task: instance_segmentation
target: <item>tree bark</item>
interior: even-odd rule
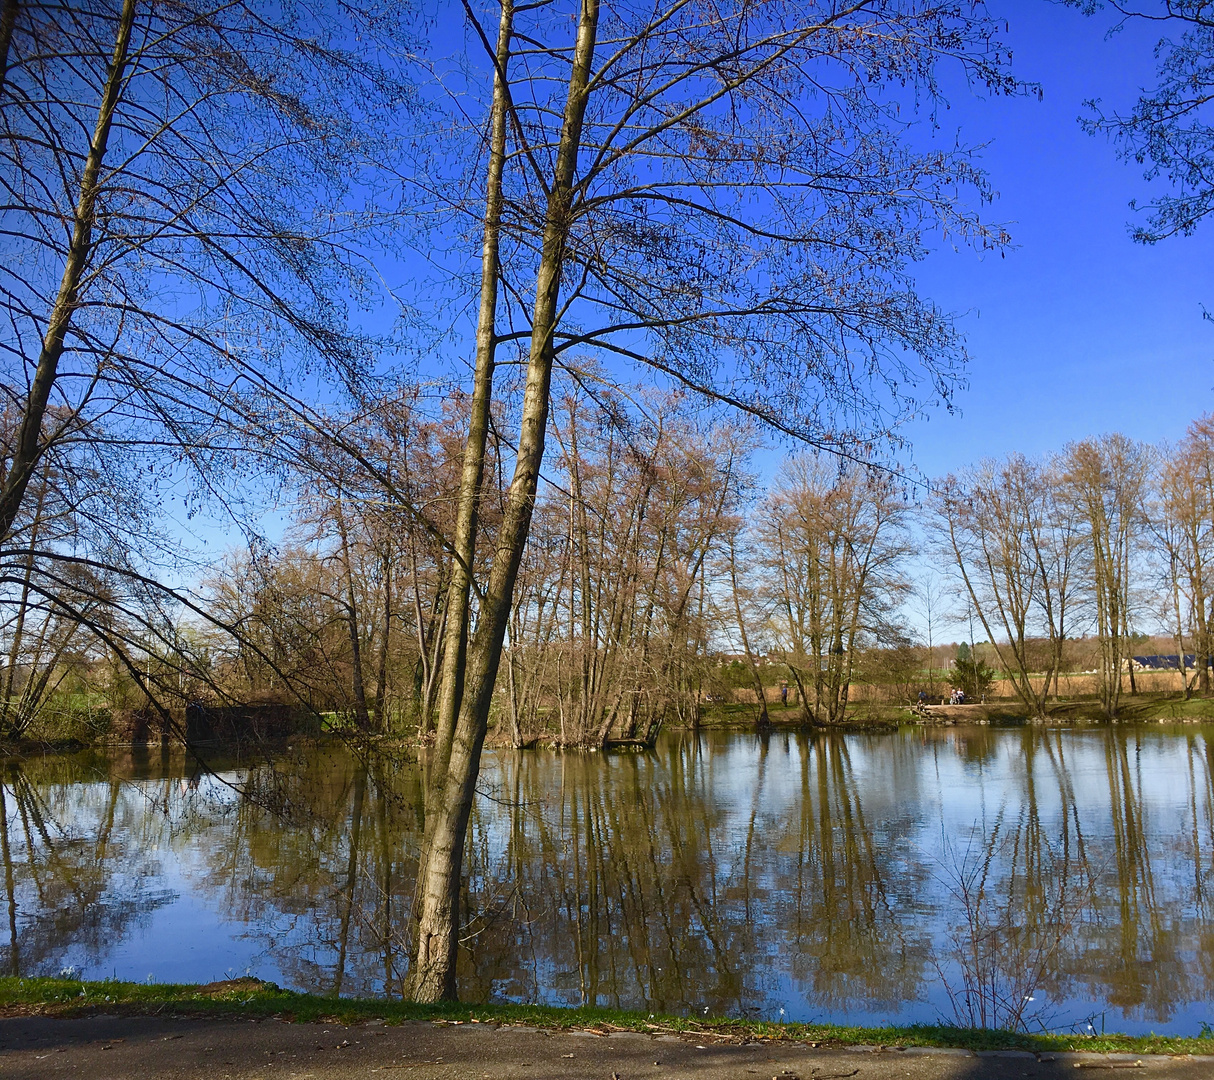
[[[445,639],[432,782],[442,784],[463,692],[469,629],[471,587],[478,528],[479,502],[487,449],[496,347],[496,317],[499,277],[500,218],[503,201],[502,181],[506,156],[506,139],[509,103],[506,75],[513,32],[513,0],[502,0],[495,56],[495,72],[491,111],[489,157],[483,235],[480,304],[477,329],[473,392],[461,474],[451,580],[447,591]]]
[[[464,689],[441,789],[437,789],[434,811],[427,814],[430,837],[419,868],[418,921],[409,991],[414,1001],[429,1002],[455,998],[459,913],[459,890],[464,846],[494,686],[508,622],[514,585],[531,521],[546,436],[553,357],[553,343],[565,246],[570,225],[574,178],[596,42],[599,0],[583,0],[571,63],[568,93],[552,183],[548,194],[531,329],[531,344],[515,468],[496,550],[474,638],[470,642]]]

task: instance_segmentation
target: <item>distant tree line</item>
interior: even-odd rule
[[[1078,664],[1095,672],[1101,707],[1114,718],[1143,631],[1165,635],[1176,656],[1184,695],[1209,692],[1214,574],[1214,415],[1195,420],[1177,445],[1146,446],[1117,434],[1081,441],[1043,460],[988,460],[922,489],[889,471],[810,454],[791,454],[765,488],[754,476],[755,429],[700,410],[684,394],[585,392],[571,379],[558,393],[549,429],[557,449],[537,497],[530,540],[520,567],[492,714],[499,736],[510,743],[600,747],[614,740],[650,744],[665,723],[694,724],[722,683],[721,655],[737,655],[742,666],[731,683],[749,687],[764,723],[778,668],[806,722],[832,724],[845,719],[855,684],[887,683],[901,701],[936,679],[936,658],[923,652],[967,621],[980,646],[968,676],[947,656],[943,678],[978,696],[986,691],[977,669],[990,664],[1030,715],[1043,717],[1063,675]],[[214,621],[178,624],[173,645],[148,643],[142,674],[178,705],[195,698],[299,704],[355,731],[435,736],[450,615],[452,509],[459,481],[459,439],[469,404],[459,394],[423,410],[416,395],[395,395],[340,423],[374,470],[359,469],[308,430],[291,450],[291,523],[281,544],[232,549],[198,598]],[[2,705],[6,731],[19,732],[75,702],[138,703],[143,690],[90,642],[92,623],[114,618],[102,573],[81,568],[60,583],[79,611],[38,601],[32,588],[40,549],[88,528],[86,498],[71,506],[50,474],[39,485],[22,571],[10,584]],[[478,544],[492,550],[501,518],[500,445],[490,438]],[[403,492],[414,509],[403,515],[392,500]]]

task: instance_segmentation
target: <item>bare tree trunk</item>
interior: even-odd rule
[[[451,576],[445,610],[446,627],[432,783],[443,784],[464,686],[470,615],[470,600],[477,535],[480,493],[487,451],[496,345],[496,314],[498,295],[500,222],[503,199],[502,179],[506,157],[506,139],[509,103],[506,76],[513,30],[514,0],[502,0],[495,60],[496,67],[491,108],[489,157],[483,234],[481,287],[472,400],[462,467]]]
[[[19,735],[20,724],[13,706],[13,698],[16,670],[19,662],[34,562],[34,550],[36,539],[36,528],[31,533],[31,539],[22,581],[22,590],[14,623],[13,634],[7,658],[4,679],[3,697],[0,701],[0,734]]]
[[[24,407],[21,426],[0,494],[0,542],[10,537],[27,488],[43,454],[42,426],[65,345],[65,339],[78,299],[80,286],[92,252],[92,235],[99,185],[98,181],[126,71],[136,0],[124,0],[117,24],[115,44],[89,148],[81,176],[70,241],[58,295],[50,313],[36,369]]]
[[[1183,700],[1189,700],[1190,694],[1186,666],[1183,637],[1183,624],[1177,563],[1177,558],[1174,552],[1171,559],[1171,568],[1172,588],[1176,630],[1175,641],[1178,658],[1178,667],[1181,677],[1181,687]]]
[[[346,620],[351,643],[352,687],[357,724],[360,730],[365,732],[371,727],[366,698],[363,670],[361,640],[353,573],[347,528],[341,503],[340,491],[334,507],[341,545],[341,551],[346,587]]]
[[[418,923],[408,993],[421,1002],[455,998],[462,856],[494,686],[508,623],[513,590],[530,524],[544,450],[561,275],[573,197],[573,184],[595,48],[599,10],[598,0],[583,0],[571,63],[568,94],[552,184],[549,190],[531,330],[531,346],[514,474],[475,636],[470,644],[464,691],[447,761],[446,775],[427,821],[430,837],[419,868]]]
[[[1201,556],[1200,542],[1194,537],[1191,541],[1194,552],[1194,566],[1189,575],[1193,594],[1193,614],[1196,625],[1194,638],[1195,664],[1198,674],[1198,688],[1200,693],[1207,694],[1210,690],[1210,670],[1209,665],[1210,643],[1210,630],[1204,590],[1205,570]]]
[[[735,546],[731,537],[729,545],[729,561],[732,595],[736,619],[760,709],[758,722],[762,727],[771,724],[764,688],[750,645],[740,604],[737,576]]]
[[[510,649],[510,654],[507,658],[507,672],[509,683],[509,698],[512,746],[516,749],[522,748],[522,741],[519,703],[517,694],[515,674],[516,661],[514,655],[514,649]]]
[[[9,56],[13,34],[20,7],[20,0],[4,0],[3,10],[0,14],[0,95],[2,95],[9,67]]]
[[[1131,638],[1128,624],[1128,620],[1123,610],[1123,640],[1126,644],[1125,652],[1127,652],[1126,663],[1129,673],[1131,695],[1136,695],[1137,693],[1133,659],[1130,648]]]
[[[382,633],[380,638],[377,665],[375,700],[375,729],[381,733],[387,732],[386,698],[387,694],[387,672],[392,614],[391,561],[386,551],[381,557],[381,572],[383,579],[383,591],[384,601]]]

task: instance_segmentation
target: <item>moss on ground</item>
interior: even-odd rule
[[[159,1015],[228,1018],[274,1017],[300,1022],[317,1021],[351,1023],[379,1018],[391,1024],[420,1020],[456,1023],[525,1024],[555,1030],[631,1030],[655,1033],[685,1033],[731,1041],[773,1040],[803,1042],[825,1047],[846,1045],[956,1047],[978,1050],[1023,1049],[1038,1051],[1122,1052],[1148,1054],[1214,1054],[1214,1037],[1041,1034],[966,1029],[947,1025],[897,1025],[870,1027],[824,1024],[775,1023],[747,1019],[707,1018],[703,1020],[594,1008],[567,1009],[535,1005],[416,1004],[391,1000],[340,998],[296,993],[250,977],[204,985],[154,984],[50,978],[0,978],[0,1016],[37,1014],[67,1018],[92,1014]]]

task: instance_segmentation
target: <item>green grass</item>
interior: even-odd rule
[[[1214,722],[1214,697],[1194,697],[1186,701],[1175,695],[1150,692],[1132,695],[1127,691],[1121,696],[1118,721],[1124,724],[1166,722]],[[871,702],[856,702],[849,706],[845,727],[893,727],[908,723],[912,719],[907,705]],[[1106,718],[1095,695],[1048,702],[1048,722],[1056,724],[1074,724],[1107,723]],[[702,723],[704,727],[734,728],[753,727],[759,713],[755,704],[718,702],[705,705]],[[975,720],[981,717],[994,724],[1014,724],[1028,721],[1024,707],[1014,699],[992,699],[973,714]],[[792,704],[780,706],[777,693],[769,706],[770,717],[775,725],[799,725],[804,720],[800,707]]]
[[[378,1018],[394,1024],[414,1020],[525,1024],[556,1030],[589,1028],[715,1034],[742,1041],[752,1039],[809,1042],[822,1046],[852,1045],[958,1047],[974,1050],[1021,1049],[1040,1051],[1083,1051],[1155,1054],[1214,1054],[1214,1037],[1188,1038],[1163,1035],[1135,1036],[1104,1034],[1092,1037],[977,1030],[941,1025],[869,1027],[823,1024],[782,1024],[744,1019],[710,1018],[703,1020],[593,1008],[566,1009],[534,1005],[420,1005],[398,1001],[328,997],[295,993],[255,979],[241,979],[204,986],[10,977],[0,979],[0,1014],[28,1013],[67,1017],[93,1013],[225,1017],[279,1017],[299,1022],[318,1021],[349,1023]]]

